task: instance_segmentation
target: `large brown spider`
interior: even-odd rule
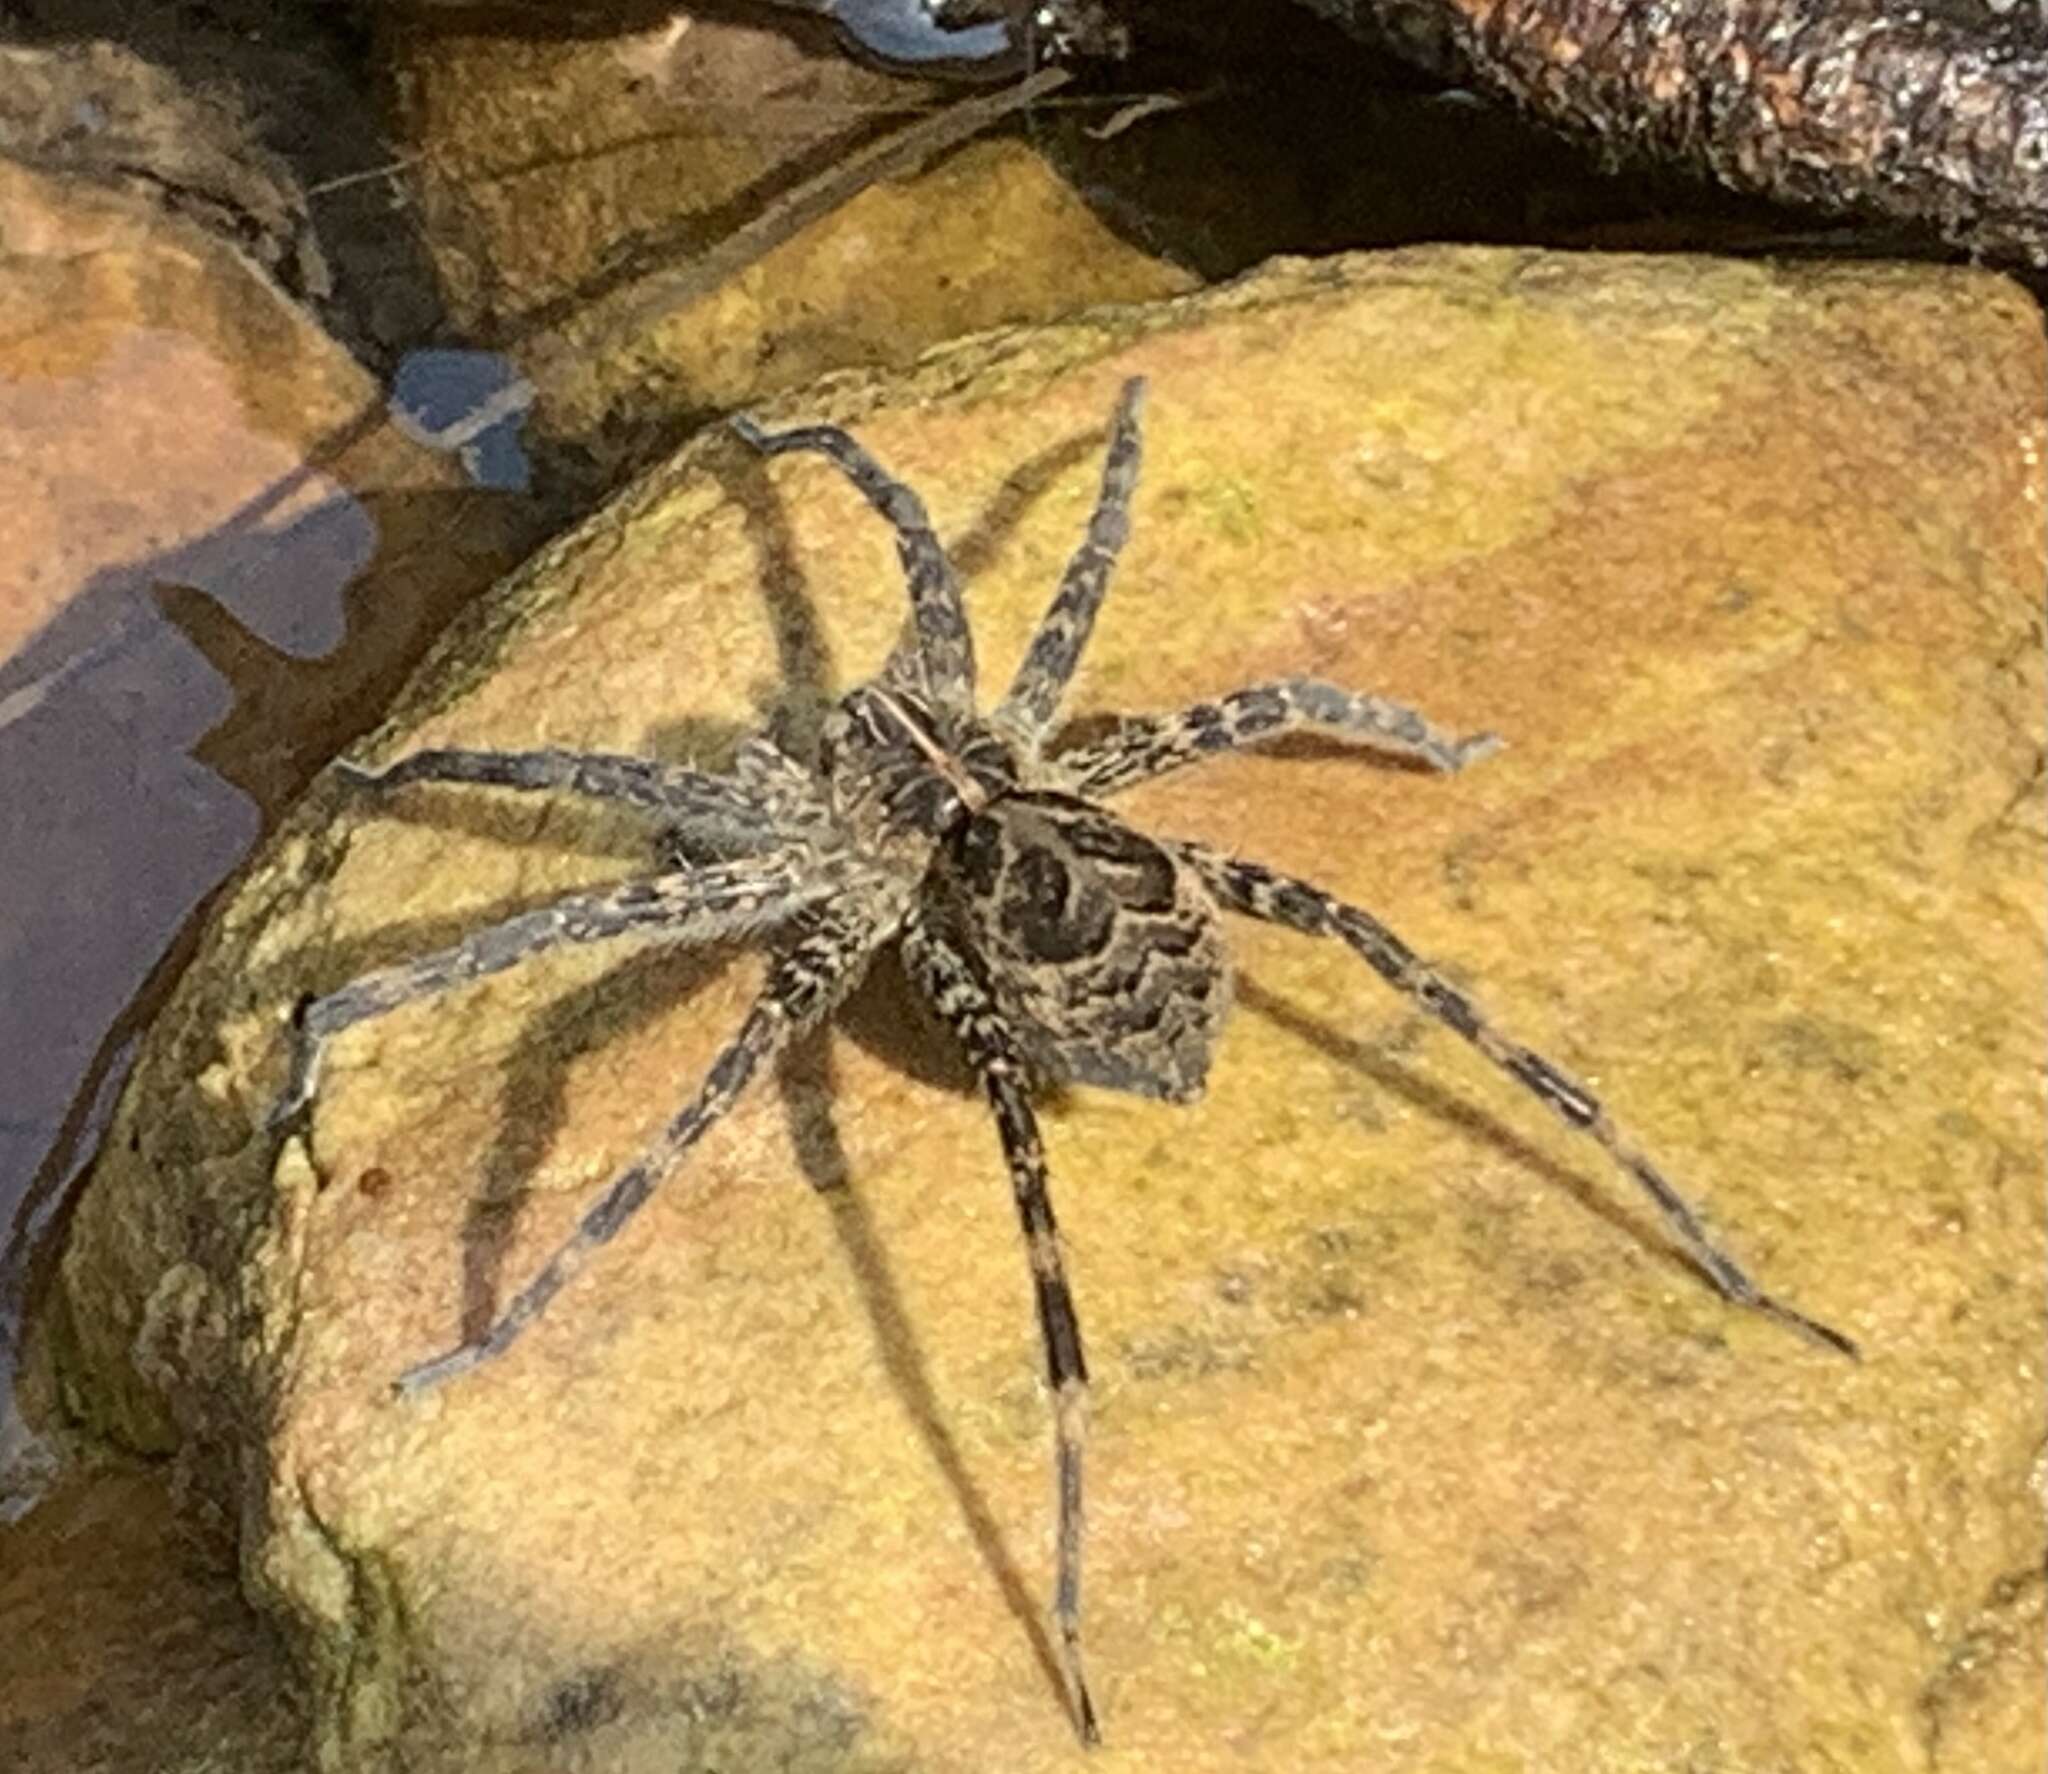
[[[427,779],[576,793],[632,804],[657,820],[666,869],[513,916],[438,952],[378,970],[300,1006],[292,1075],[271,1119],[281,1125],[311,1102],[327,1043],[346,1027],[564,945],[641,932],[690,943],[769,935],[773,958],[765,989],[691,1101],[587,1212],[574,1233],[480,1339],[410,1370],[395,1385],[410,1396],[502,1354],[781,1049],[828,1014],[890,942],[964,1050],[994,1114],[1026,1243],[1055,1409],[1058,1528],[1054,1610],[1074,1720],[1085,1742],[1099,1737],[1080,1652],[1082,1462],[1087,1374],[1029,1091],[1034,1080],[1071,1080],[1183,1103],[1200,1095],[1232,993],[1219,910],[1346,942],[1367,964],[1601,1147],[1643,1188],[1716,1290],[1853,1357],[1852,1340],[1765,1293],[1708,1235],[1693,1210],[1580,1083],[1493,1028],[1476,1006],[1375,918],[1308,883],[1193,842],[1147,837],[1103,805],[1123,789],[1215,755],[1305,729],[1352,738],[1450,773],[1495,749],[1493,735],[1451,739],[1406,706],[1305,678],[1257,685],[1171,713],[1124,721],[1108,738],[1045,756],[1041,748],[1088,639],[1127,526],[1139,461],[1141,380],[1126,383],[1113,416],[1099,501],[1011,686],[989,716],[977,713],[975,661],[959,583],[918,499],[837,426],[766,432],[742,417],[733,428],[764,455],[811,449],[827,455],[895,530],[914,620],[876,679],[850,692],[829,713],[814,766],[758,736],[741,743],[730,774],[713,775],[634,757],[565,752],[419,751],[378,770],[342,765],[356,782],[386,788]]]

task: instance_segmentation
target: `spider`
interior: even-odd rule
[[[1304,677],[1261,683],[1177,711],[1126,720],[1098,742],[1045,748],[1126,538],[1139,464],[1142,379],[1125,383],[1110,422],[1100,491],[1085,532],[1001,702],[978,713],[974,651],[959,582],[918,497],[836,425],[769,432],[743,416],[731,428],[760,454],[823,453],[894,530],[912,619],[876,678],[844,695],[826,717],[813,765],[756,736],[741,742],[729,774],[710,774],[635,757],[562,751],[420,750],[378,769],[340,765],[354,784],[382,789],[429,780],[572,793],[631,805],[655,821],[665,868],[510,917],[437,952],[377,970],[298,1006],[291,1076],[270,1120],[283,1127],[312,1102],[329,1042],[347,1027],[565,945],[646,932],[675,944],[763,936],[772,954],[765,987],[698,1089],[479,1338],[404,1373],[395,1390],[411,1397],[502,1355],[784,1047],[831,1012],[889,943],[964,1053],[994,1118],[1026,1247],[1053,1408],[1057,1527],[1053,1614],[1071,1718],[1085,1744],[1100,1739],[1081,1654],[1082,1468],[1088,1374],[1031,1100],[1034,1082],[1074,1081],[1183,1104],[1200,1095],[1232,997],[1220,915],[1225,911],[1338,941],[1610,1156],[1646,1193],[1714,1289],[1853,1358],[1851,1339],[1771,1296],[1709,1236],[1693,1209],[1584,1085],[1506,1034],[1377,918],[1305,881],[1200,844],[1141,833],[1108,807],[1122,790],[1213,757],[1303,730],[1346,738],[1451,773],[1495,750],[1495,736],[1450,737],[1408,706]]]

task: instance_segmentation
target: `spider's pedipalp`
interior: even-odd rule
[[[759,997],[738,1032],[713,1061],[697,1094],[585,1214],[572,1235],[516,1295],[482,1337],[407,1371],[393,1386],[408,1398],[502,1354],[600,1247],[615,1237],[689,1149],[730,1110],[764,1063],[826,1015],[856,982],[877,948],[892,935],[900,912],[891,901],[858,900],[805,916],[803,933],[779,956]]]
[[[1086,1744],[1099,1742],[1099,1728],[1084,1669],[1081,1636],[1081,1585],[1084,1514],[1083,1459],[1086,1439],[1088,1378],[1078,1318],[1066,1276],[1058,1229],[1048,1193],[1048,1173],[1019,1046],[966,954],[914,914],[905,927],[902,948],[905,966],[966,1051],[997,1124],[1029,1260],[1054,1409],[1057,1543],[1053,1614],[1059,1633],[1059,1652],[1077,1730]]]
[[[848,433],[833,424],[808,426],[770,433],[742,414],[728,421],[738,437],[764,456],[810,450],[827,456],[896,532],[898,551],[908,586],[924,694],[934,711],[950,726],[963,727],[974,715],[975,666],[973,644],[958,576],[933,528],[921,497],[892,476]],[[891,659],[892,674],[900,663]]]
[[[1070,560],[1007,693],[993,716],[994,725],[1034,745],[1051,721],[1089,639],[1112,572],[1130,529],[1130,507],[1138,477],[1141,455],[1140,417],[1145,387],[1143,377],[1126,381],[1111,419],[1099,494],[1083,541]]]
[[[1710,1237],[1695,1211],[1634,1143],[1618,1129],[1596,1096],[1541,1056],[1501,1034],[1475,1005],[1377,919],[1303,880],[1190,843],[1177,846],[1225,908],[1312,935],[1339,937],[1387,981],[1460,1036],[1549,1107],[1570,1127],[1591,1137],[1646,1192],[1711,1284],[1730,1302],[1773,1317],[1835,1351],[1857,1359],[1860,1352],[1854,1340],[1768,1294]]]
[[[612,887],[571,895],[488,926],[443,949],[370,972],[325,995],[304,1001],[295,1016],[295,1041],[289,1081],[265,1122],[272,1130],[292,1121],[314,1095],[326,1044],[342,1030],[419,1000],[507,969],[552,948],[649,932],[677,944],[709,942],[785,921],[806,906],[858,884],[846,865],[787,851],[621,882]]]
[[[1128,719],[1105,739],[1052,759],[1051,768],[1075,793],[1102,798],[1205,759],[1296,733],[1312,732],[1361,741],[1374,748],[1417,759],[1439,771],[1454,772],[1495,752],[1503,742],[1491,732],[1459,737],[1443,733],[1418,712],[1398,703],[1314,679],[1292,678],[1252,686],[1166,714]]]

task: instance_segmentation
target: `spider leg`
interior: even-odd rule
[[[1100,798],[1216,755],[1302,731],[1316,731],[1362,740],[1379,749],[1417,758],[1439,771],[1454,772],[1496,751],[1502,742],[1490,732],[1461,738],[1443,733],[1417,712],[1401,704],[1313,679],[1292,678],[1256,685],[1170,713],[1129,720],[1104,740],[1057,757],[1050,766],[1076,793]]]
[[[1100,1742],[1099,1727],[1084,1672],[1081,1643],[1081,1578],[1084,1520],[1082,1474],[1087,1422],[1087,1371],[1077,1316],[1066,1277],[1058,1229],[1047,1190],[1047,1167],[1035,1117],[1027,1096],[1023,1056],[965,954],[914,916],[904,929],[903,955],[906,965],[966,1051],[996,1120],[1029,1257],[1055,1415],[1055,1464],[1058,1519],[1054,1612],[1077,1730],[1085,1744]]]
[[[1374,917],[1297,878],[1190,843],[1177,846],[1225,908],[1308,934],[1341,938],[1378,973],[1550,1107],[1568,1126],[1591,1137],[1645,1191],[1714,1287],[1730,1302],[1773,1317],[1837,1352],[1856,1358],[1861,1354],[1853,1339],[1762,1291],[1746,1271],[1711,1239],[1695,1211],[1638,1147],[1616,1126],[1597,1097],[1542,1056],[1499,1033],[1477,1007]]]
[[[963,726],[972,719],[975,678],[974,650],[958,576],[931,525],[924,502],[911,488],[892,477],[852,436],[836,425],[817,425],[770,433],[744,414],[728,421],[742,440],[766,456],[808,450],[826,455],[895,531],[899,556],[907,582],[926,696],[936,712]]]
[[[845,892],[854,880],[843,868],[823,869],[795,852],[781,852],[623,882],[613,887],[568,896],[500,921],[438,951],[372,971],[329,993],[302,1001],[294,1016],[295,1045],[288,1084],[265,1122],[273,1130],[296,1118],[315,1094],[327,1045],[338,1032],[414,1001],[499,972],[562,944],[597,942],[650,930],[677,944],[707,942],[786,919],[812,901]]]
[[[778,957],[763,989],[737,1034],[714,1059],[698,1092],[586,1212],[573,1233],[511,1301],[481,1338],[406,1371],[393,1385],[399,1396],[410,1397],[502,1354],[598,1250],[618,1233],[695,1143],[730,1110],[763,1064],[786,1047],[792,1038],[820,1020],[858,980],[866,962],[895,927],[895,906],[869,900],[806,916],[799,938]]]
[[[830,813],[809,770],[800,762],[761,734],[751,734],[739,741],[733,757],[733,776],[746,799],[765,809],[778,826],[791,829],[810,828],[830,823]]]
[[[625,803],[681,825],[701,825],[752,838],[784,835],[742,784],[720,776],[632,756],[551,749],[519,752],[435,747],[407,754],[378,769],[340,759],[335,768],[355,786],[385,790],[423,781],[465,783],[527,791],[566,791],[601,800]]]
[[[1098,498],[1081,545],[1072,556],[995,718],[1004,727],[1033,741],[1046,730],[1086,647],[1114,565],[1130,531],[1130,505],[1139,472],[1141,453],[1140,416],[1145,388],[1144,378],[1133,377],[1124,384],[1110,422],[1110,434]]]

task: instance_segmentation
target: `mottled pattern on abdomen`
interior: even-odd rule
[[[997,800],[962,824],[934,858],[932,886],[953,935],[986,965],[988,989],[1010,1020],[1034,1068],[1047,1075],[1174,1101],[1199,1096],[1230,999],[1230,977],[1212,900],[1191,869],[1174,854],[1091,802],[1051,793],[1016,793]]]

